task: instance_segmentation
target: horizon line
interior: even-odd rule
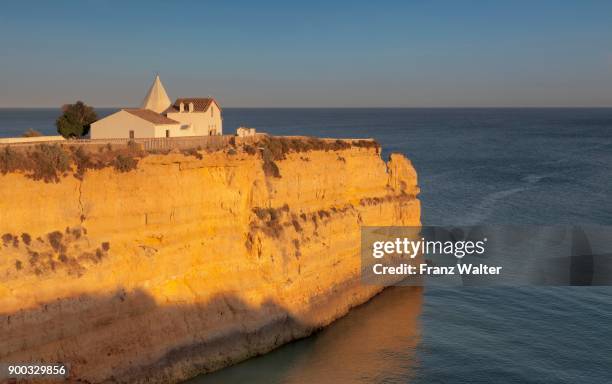
[[[611,109],[612,105],[579,106],[564,105],[560,106],[314,106],[310,107],[296,106],[258,106],[252,107],[236,106],[224,107],[221,109]],[[42,106],[15,107],[7,106],[0,106],[0,110],[17,110],[40,109],[60,110],[61,106],[56,107]],[[101,106],[89,105],[96,109],[117,109],[132,108],[134,107],[116,106]]]

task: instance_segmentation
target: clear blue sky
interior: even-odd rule
[[[140,103],[157,71],[171,96],[215,96],[223,106],[332,107],[394,106],[415,107],[456,106],[612,106],[612,1],[515,0],[485,1],[456,0],[384,1],[160,1],[15,1],[3,2],[0,13],[0,107],[53,107],[79,99],[96,106],[134,106]]]

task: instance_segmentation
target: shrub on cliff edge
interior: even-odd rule
[[[31,177],[36,180],[42,179],[46,182],[58,182],[60,175],[66,172],[70,169],[70,156],[63,148],[56,144],[52,145],[41,144],[37,146],[35,150],[28,153],[32,161],[31,170]]]
[[[121,154],[116,157],[114,164],[114,167],[117,171],[122,172],[128,172],[132,170],[136,169],[138,162],[134,157],[122,155]]]
[[[3,174],[14,172],[22,167],[25,160],[24,156],[20,153],[8,146],[0,151],[0,172]]]

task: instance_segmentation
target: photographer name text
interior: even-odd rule
[[[402,264],[395,266],[386,266],[382,264],[373,264],[373,271],[375,275],[419,275],[428,276],[451,275],[499,275],[502,268],[501,266],[490,266],[483,264],[463,264],[459,263],[454,266],[433,266],[426,263],[422,263],[417,265],[406,264]]]

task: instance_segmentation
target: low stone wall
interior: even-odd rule
[[[44,142],[51,142],[66,141],[63,136],[47,136],[25,137],[18,137],[4,138],[0,138],[0,144],[30,144],[34,143],[36,144]]]
[[[238,144],[253,144],[266,135],[263,134],[257,134],[257,135],[246,137],[239,137],[232,135],[202,136],[162,138],[143,138],[129,139],[125,138],[111,139],[89,139],[67,140],[60,136],[45,136],[33,138],[14,138],[0,139],[0,146],[4,144],[12,146],[31,146],[41,144],[49,144],[60,143],[63,145],[104,146],[109,145],[126,145],[131,141],[141,145],[143,149],[149,151],[178,149],[181,150],[190,149],[217,150],[229,147],[233,139]]]

